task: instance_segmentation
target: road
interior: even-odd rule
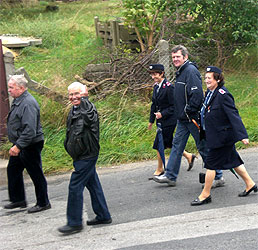
[[[17,209],[9,211],[0,207],[0,249],[21,249],[28,250],[40,249],[44,250],[69,249],[155,249],[211,249],[258,250],[258,194],[252,193],[249,197],[238,198],[238,193],[244,190],[244,183],[228,171],[223,172],[226,183],[225,187],[218,188],[212,191],[212,203],[201,206],[191,207],[190,202],[198,196],[201,190],[201,186],[198,182],[198,173],[200,172],[202,163],[199,156],[191,172],[186,172],[187,162],[183,159],[181,168],[176,188],[158,184],[151,180],[147,180],[155,169],[156,161],[150,161],[128,164],[106,168],[97,168],[113,220],[111,225],[89,227],[85,225],[84,230],[80,233],[67,236],[63,236],[58,233],[57,227],[64,225],[66,221],[65,213],[66,209],[68,183],[70,174],[48,177],[49,193],[52,209],[36,214],[28,214],[25,209]],[[252,178],[258,183],[258,148],[252,148],[239,151]],[[84,221],[94,217],[90,204],[89,196],[86,189],[84,197],[85,201]],[[26,185],[27,199],[31,207],[35,201],[33,186],[29,181]],[[1,206],[7,203],[8,196],[6,186],[0,188]]]

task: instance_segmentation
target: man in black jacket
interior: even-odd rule
[[[99,144],[99,120],[96,108],[87,98],[88,94],[86,86],[78,82],[74,82],[68,87],[69,99],[73,105],[68,115],[66,138],[64,144],[66,150],[73,160],[74,172],[72,173],[69,185],[69,191],[67,209],[67,223],[65,226],[58,228],[59,232],[66,234],[75,233],[81,231],[83,228],[82,222],[83,200],[83,191],[85,187],[89,190],[93,210],[97,216],[92,220],[87,221],[87,225],[110,224],[112,221],[106,202],[102,188],[95,168],[98,157],[100,147]]]
[[[161,176],[156,176],[152,179],[159,183],[166,183],[170,186],[176,186],[176,182],[180,167],[183,152],[187,143],[190,134],[193,136],[198,150],[204,161],[207,155],[207,151],[204,140],[200,141],[200,137],[198,129],[195,124],[199,117],[199,112],[201,108],[203,100],[203,93],[201,76],[196,65],[188,60],[188,51],[183,45],[176,45],[172,50],[172,57],[173,63],[177,70],[176,74],[175,89],[175,104],[177,116],[177,126],[168,163],[167,162],[166,172]],[[217,171],[216,180],[220,181],[220,184],[224,185],[224,181],[222,177],[222,171]],[[215,188],[216,182],[214,186]]]

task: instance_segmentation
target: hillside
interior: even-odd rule
[[[94,16],[99,16],[101,20],[108,20],[121,17],[121,2],[116,0],[107,1],[79,1],[67,3],[58,2],[59,12],[48,12],[44,9],[48,3],[42,0],[39,5],[24,8],[20,6],[12,7],[5,6],[0,9],[0,34],[17,34],[42,38],[43,42],[42,46],[25,48],[16,51],[19,55],[15,62],[16,68],[24,67],[29,74],[31,78],[62,94],[66,95],[68,85],[75,80],[74,75],[82,75],[87,64],[91,63],[98,55],[104,53],[105,49],[100,40],[96,39],[94,23]],[[137,161],[155,158],[156,153],[152,148],[153,140],[155,136],[155,128],[150,133],[147,129],[150,101],[149,96],[127,95],[115,94],[95,103],[100,114],[101,142],[101,149],[98,165],[106,165],[133,161]],[[65,134],[65,124],[67,108],[42,96],[32,93],[37,99],[41,107],[41,116],[45,137],[45,146],[42,154],[43,158],[43,164],[45,172],[62,171],[71,168],[71,160],[63,148],[63,142]],[[233,94],[242,117],[246,125],[251,141],[251,145],[257,145],[258,139],[258,87],[256,73],[232,72],[226,73],[226,85]],[[187,146],[187,151],[196,152],[196,148],[191,137]],[[0,148],[8,150],[8,143]],[[237,147],[244,147],[239,143]]]

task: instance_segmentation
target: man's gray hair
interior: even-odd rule
[[[11,80],[15,82],[17,85],[21,87],[22,85],[26,90],[27,88],[28,81],[23,74],[21,75],[11,75],[9,81]]]
[[[186,47],[182,45],[177,45],[172,48],[172,53],[177,53],[175,52],[181,51],[181,52],[184,57],[187,55],[189,55],[189,53]]]
[[[86,86],[79,82],[74,82],[72,83],[68,86],[68,92],[70,89],[79,88],[80,88],[81,91],[83,91],[83,88]]]

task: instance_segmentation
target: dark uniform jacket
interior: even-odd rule
[[[176,72],[175,91],[175,104],[177,116],[178,120],[185,122],[191,122],[192,119],[198,120],[199,116],[199,111],[201,107],[203,100],[203,93],[201,76],[195,64],[187,60]]]
[[[65,148],[68,153],[73,159],[74,161],[79,160],[83,160],[98,156],[99,150],[100,149],[99,142],[99,123],[98,114],[95,105],[86,98],[82,96],[80,105],[77,108],[73,107],[70,111],[68,115],[67,122],[67,127],[66,138],[64,144]]]
[[[174,86],[165,79],[164,79],[162,83],[160,89],[158,83],[155,83],[153,91],[151,108],[149,121],[150,123],[154,123],[156,117],[154,113],[159,112],[162,114],[162,118],[157,120],[156,123],[161,123],[161,127],[165,127],[172,126],[177,123],[176,122],[176,118],[174,102]],[[158,87],[159,91],[157,92]]]
[[[16,145],[20,149],[26,148],[28,146],[44,140],[43,130],[40,121],[40,108],[37,102],[33,96],[26,90],[23,94],[13,100],[12,104],[7,120],[8,135],[9,141]]]
[[[208,104],[205,110],[205,129],[206,135],[207,147],[212,149],[232,145],[238,141],[240,141],[243,139],[248,138],[247,132],[239,115],[238,111],[235,106],[233,97],[225,87],[217,87],[214,91]]]

